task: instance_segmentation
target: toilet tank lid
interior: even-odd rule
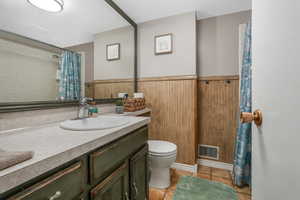
[[[159,154],[164,154],[173,152],[177,150],[177,146],[176,145],[172,143],[167,141],[157,140],[148,140],[149,150],[149,152],[151,152]]]

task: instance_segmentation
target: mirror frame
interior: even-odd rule
[[[23,111],[27,111],[47,109],[78,106],[79,102],[76,100],[72,101],[40,101],[22,102],[0,103],[0,113],[18,112]],[[137,30],[138,26],[113,0],[103,0],[110,6],[134,28],[134,84],[134,92],[137,92],[137,42],[138,38]],[[14,36],[22,38],[35,43],[43,47],[47,47],[62,50],[66,50],[71,51],[71,50],[63,48],[50,44],[43,42],[7,31],[1,30],[3,32],[9,34],[13,34]],[[97,104],[114,103],[121,98],[111,98],[109,99],[94,99]]]

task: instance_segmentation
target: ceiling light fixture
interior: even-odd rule
[[[49,12],[59,12],[63,10],[64,3],[63,0],[27,0],[30,4],[40,9],[45,10]]]

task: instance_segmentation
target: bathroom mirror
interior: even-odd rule
[[[1,0],[0,6],[0,112],[5,112],[75,105],[82,96],[93,97],[98,102],[111,102],[118,98],[120,93],[126,93],[132,95],[136,87],[136,24],[111,0],[96,0],[82,1],[64,0],[62,5],[58,5],[57,10],[50,10],[42,5],[33,5],[30,1],[24,0],[19,1]]]

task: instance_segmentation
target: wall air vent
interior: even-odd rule
[[[202,158],[206,158],[210,159],[219,160],[219,147],[217,146],[205,145],[202,144],[198,145],[198,157]]]

